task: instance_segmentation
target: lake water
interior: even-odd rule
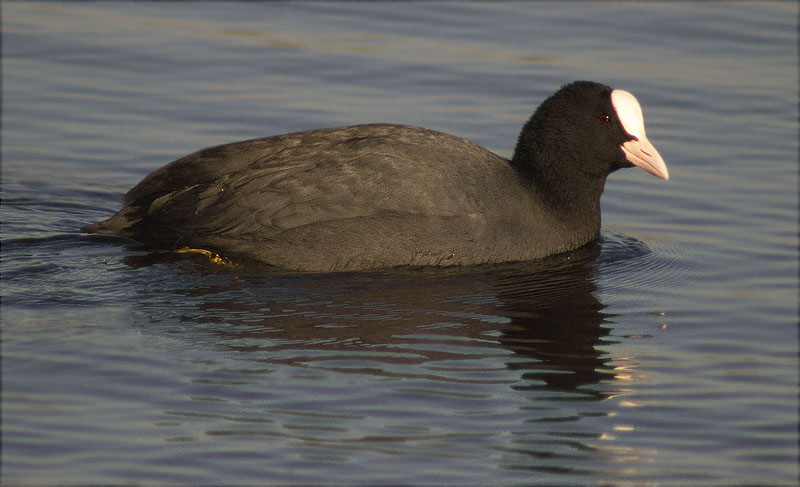
[[[563,485],[674,486],[796,485],[798,473],[798,6],[792,3],[562,4],[265,4],[3,3],[2,35],[2,484],[279,485]],[[79,228],[119,210],[123,193],[156,167],[205,146],[306,129],[369,122],[407,123],[453,133],[509,157],[522,124],[546,95],[574,79],[589,79],[634,92],[643,105],[648,135],[669,165],[671,180],[665,182],[634,169],[611,175],[603,199],[603,236],[595,246],[542,262],[461,269],[422,269],[343,274],[302,275],[232,270],[198,259],[148,254],[130,240],[80,234]]]

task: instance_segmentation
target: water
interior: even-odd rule
[[[793,4],[206,4],[7,4],[3,4],[2,274],[2,483],[7,484],[168,484],[721,485],[796,485],[798,470],[797,203],[797,6]],[[123,194],[150,171],[182,155],[213,144],[311,128],[380,121],[415,124],[456,134],[508,156],[521,126],[542,98],[573,79],[591,79],[634,92],[643,105],[648,134],[667,162],[672,178],[667,184],[640,171],[622,171],[610,177],[603,201],[603,236],[596,246],[543,262],[472,268],[320,275],[265,274],[221,268],[200,259],[147,254],[128,240],[79,234],[78,228],[116,212]]]

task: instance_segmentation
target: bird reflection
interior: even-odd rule
[[[500,341],[506,348],[531,361],[510,363],[508,367],[527,371],[522,377],[546,382],[548,388],[559,390],[573,390],[583,385],[593,384],[613,377],[613,373],[606,370],[601,353],[597,348],[603,338],[608,335],[608,329],[602,326],[607,315],[602,314],[603,306],[594,295],[596,289],[591,276],[591,263],[600,253],[599,245],[593,243],[568,255],[533,264],[520,276],[520,270],[501,277],[496,286],[503,314],[511,319],[512,324],[504,328]]]
[[[539,388],[570,392],[612,377],[597,346],[609,331],[604,326],[603,306],[594,295],[591,264],[601,251],[596,243],[574,251],[537,262],[448,269],[410,269],[365,273],[335,274],[245,274],[236,269],[220,279],[219,268],[192,257],[198,269],[209,271],[187,281],[184,274],[172,292],[196,301],[195,312],[185,311],[181,326],[195,325],[218,346],[242,353],[251,352],[258,361],[308,366],[310,352],[314,352],[315,367],[344,360],[370,362],[370,373],[389,376],[397,373],[397,367],[383,367],[379,364],[423,364],[477,357],[482,352],[496,357],[498,347],[515,352],[506,368],[522,372],[523,384],[513,386],[518,389]],[[407,368],[409,374],[420,373],[418,368]],[[129,265],[150,265],[141,261]]]

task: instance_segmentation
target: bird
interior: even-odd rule
[[[418,126],[378,123],[310,130],[242,141],[201,149],[153,171],[125,195],[122,209],[110,218],[82,228],[82,232],[126,236],[152,249],[172,251],[197,250],[233,263],[254,261],[285,270],[307,272],[359,271],[400,266],[472,266],[482,264],[534,260],[574,250],[598,238],[601,224],[600,201],[608,175],[620,168],[635,167],[668,181],[669,175],[664,160],[646,136],[641,105],[631,93],[588,80],[568,83],[543,101],[522,128],[511,159],[504,158],[466,139]]]

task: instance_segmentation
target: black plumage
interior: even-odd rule
[[[83,231],[128,236],[155,248],[174,249],[185,247],[211,250],[233,260],[240,256],[288,269],[314,271],[353,270],[404,265],[460,265],[534,259],[576,248],[596,238],[600,227],[599,201],[607,175],[615,169],[630,165],[619,145],[633,138],[620,123],[611,100],[612,89],[596,83],[576,82],[566,86],[543,103],[523,128],[511,162],[464,139],[423,128],[388,124],[372,124],[309,131],[250,140],[203,149],[157,169],[127,193],[122,210],[107,220],[85,227]]]

